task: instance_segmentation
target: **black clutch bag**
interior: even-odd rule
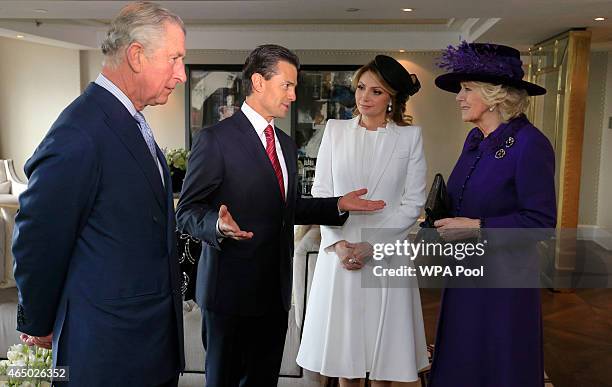
[[[450,204],[444,179],[440,173],[436,174],[431,188],[425,203],[425,212],[426,216],[425,221],[420,224],[420,227],[425,228],[433,228],[436,220],[450,217]]]

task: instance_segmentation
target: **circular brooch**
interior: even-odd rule
[[[515,139],[511,136],[507,138],[505,142],[505,147],[508,148],[515,144]]]
[[[502,148],[503,149],[499,149],[495,154],[495,158],[497,159],[500,159],[504,157],[506,155],[506,151]]]

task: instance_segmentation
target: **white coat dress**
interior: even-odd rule
[[[405,277],[405,287],[387,287],[383,279],[380,287],[362,287],[362,270],[372,270],[367,265],[361,270],[349,271],[343,268],[331,246],[341,240],[359,242],[365,239],[371,243],[405,239],[409,228],[415,223],[425,200],[425,179],[426,167],[422,146],[421,128],[416,126],[400,126],[389,122],[385,128],[379,128],[375,145],[369,142],[368,149],[375,149],[371,154],[363,154],[366,147],[366,129],[359,126],[359,116],[349,120],[328,120],[317,158],[315,180],[312,189],[313,196],[320,197],[340,196],[364,186],[369,190],[365,198],[386,201],[386,207],[381,211],[366,213],[351,213],[344,226],[321,226],[322,240],[306,311],[303,334],[297,360],[301,367],[328,376],[363,379],[368,371],[370,380],[414,381],[418,379],[418,370],[428,365],[428,361],[420,297],[416,280]],[[369,174],[364,172],[364,161],[371,163]],[[378,230],[361,234],[364,228]]]

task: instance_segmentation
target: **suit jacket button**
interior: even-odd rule
[[[153,216],[153,221],[156,223],[158,223],[158,218],[155,216]]]

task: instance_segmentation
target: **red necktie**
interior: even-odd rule
[[[282,171],[281,167],[276,150],[275,144],[274,133],[272,126],[268,125],[264,131],[266,139],[266,152],[271,162],[278,181],[281,194],[284,201],[285,197],[284,183]]]

